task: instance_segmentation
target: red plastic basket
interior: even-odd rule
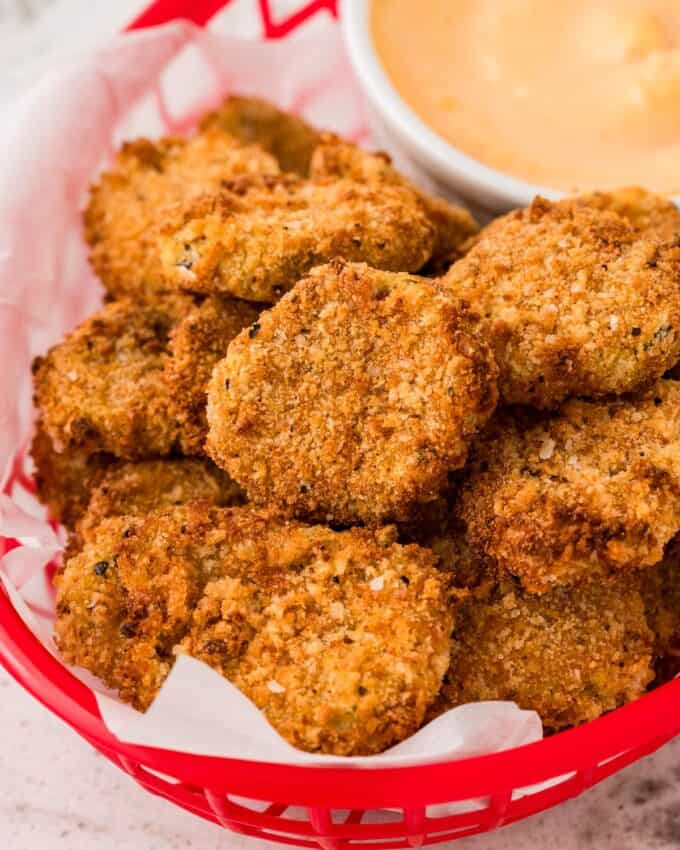
[[[29,631],[0,584],[0,663],[34,696],[143,787],[208,820],[240,833],[286,844],[337,850],[350,845],[374,844],[384,848],[413,847],[450,840],[511,823],[574,796],[632,762],[648,754],[680,733],[680,678],[629,705],[588,724],[537,743],[493,755],[412,768],[383,768],[363,770],[344,768],[292,767],[261,762],[195,756],[166,750],[127,745],[114,738],[103,723],[92,692],[57,661]],[[203,25],[226,4],[223,0],[157,0],[129,28],[154,26],[178,17]],[[258,0],[266,38],[282,37],[319,11],[337,15],[336,0],[315,0],[284,20],[275,21],[268,0]],[[466,801],[459,814],[430,815],[429,806]],[[5,551],[16,544],[0,538]],[[389,817],[375,817],[376,812],[389,811]]]

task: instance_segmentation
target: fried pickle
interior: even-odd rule
[[[245,327],[254,323],[259,315],[259,305],[223,296],[211,296],[203,304],[192,309],[182,321],[172,330],[169,347],[170,357],[166,365],[166,373],[172,404],[172,409],[180,427],[180,442],[183,453],[189,455],[203,455],[207,431],[206,408],[206,390],[214,366],[225,356],[229,342]]]
[[[193,306],[192,300],[175,294],[144,305],[127,299],[111,303],[85,321],[43,357],[36,358],[33,368],[36,405],[41,412],[43,425],[59,454],[75,448],[87,454],[106,452],[125,459],[139,459],[170,454],[178,442],[179,428],[172,414],[170,396],[163,374],[170,332]]]
[[[428,266],[446,268],[464,253],[464,246],[480,229],[468,211],[441,198],[435,197],[416,189],[410,182],[393,167],[389,156],[382,152],[370,153],[349,142],[331,134],[324,134],[314,152],[311,165],[312,177],[326,177],[347,178],[368,184],[405,186],[415,190],[421,199],[435,231],[435,242]]]
[[[452,656],[435,714],[461,704],[484,700],[511,700],[523,708],[537,711],[547,729],[555,730],[589,721],[640,696],[653,678],[653,636],[646,622],[643,600],[628,575],[613,580],[589,583],[572,589],[556,588],[541,596],[526,595],[512,579],[505,579],[484,597],[476,593],[464,601],[458,612],[452,638]]]
[[[660,657],[674,657],[680,659],[680,537],[676,537],[668,546],[663,560],[659,565],[640,571],[640,582],[641,592],[645,603],[649,624],[656,637],[656,654]]]
[[[219,109],[206,115],[199,125],[203,131],[217,129],[227,133],[248,144],[257,144],[276,159],[282,171],[296,174],[305,177],[309,175],[312,154],[320,139],[320,133],[297,116],[284,112],[265,100],[251,97],[229,96]]]
[[[645,393],[608,402],[569,400],[551,417],[538,417],[532,425],[508,412],[498,418],[472,451],[469,475],[460,495],[459,512],[467,527],[469,541],[476,551],[491,559],[502,571],[517,576],[527,590],[541,594],[554,586],[656,564],[662,559],[665,545],[680,529],[680,383],[663,379]]]
[[[62,524],[69,529],[73,528],[84,512],[90,499],[91,492],[115,460],[111,455],[101,453],[89,454],[76,448],[68,448],[61,453],[56,452],[51,439],[44,429],[42,423],[38,420],[30,451],[35,466],[34,479],[38,499],[47,507],[50,518]]]
[[[392,274],[339,260],[316,269],[231,343],[226,357],[215,368],[208,392],[208,453],[245,488],[254,504],[275,506],[287,515],[345,524],[361,521],[373,524],[388,520],[408,520],[418,503],[435,500],[447,481],[447,473],[464,465],[470,441],[494,410],[496,400],[495,365],[486,345],[477,339],[458,305],[433,281],[404,274]]]
[[[156,509],[172,507],[199,500],[221,507],[244,504],[245,496],[241,488],[207,458],[191,458],[178,457],[135,462],[117,462],[103,474],[97,486],[93,489],[78,530],[86,536],[106,519],[118,516],[137,516],[149,513]]]
[[[278,172],[278,165],[270,155],[256,146],[245,146],[223,132],[211,129],[191,139],[165,138],[155,142],[144,139],[125,144],[117,156],[112,169],[102,175],[98,183],[93,186],[85,216],[85,236],[91,248],[90,262],[109,293],[116,298],[125,295],[147,298],[168,288],[160,272],[158,232],[172,206],[206,192],[217,192],[223,181],[244,175]]]
[[[431,554],[419,547],[396,545],[388,529],[375,532],[359,529],[340,532],[276,520],[269,513],[240,508],[218,509],[199,502],[137,518],[106,519],[79,554],[69,560],[59,583],[56,640],[67,661],[87,667],[140,709],[148,707],[180,650],[205,661],[236,684],[262,711],[276,729],[294,745],[312,751],[351,755],[379,752],[417,730],[436,695],[448,665],[455,601]]]
[[[158,689],[170,669],[172,659],[165,652],[162,659],[151,641],[132,640],[135,625],[127,620],[129,600],[124,587],[117,576],[118,542],[139,520],[123,517],[115,517],[104,521],[97,527],[97,533],[80,548],[67,551],[63,567],[55,579],[57,590],[57,616],[55,624],[55,641],[65,662],[91,671],[106,683],[120,690],[123,697],[135,687],[154,692]]]
[[[453,265],[442,281],[481,316],[480,329],[492,345],[500,371],[499,388],[503,401],[552,409],[565,398],[576,395],[595,397],[639,390],[663,375],[680,357],[680,243],[663,243],[652,229],[641,231],[612,208],[601,209],[602,200],[572,199],[553,203],[538,197],[528,209],[516,211],[493,223],[463,259]]]
[[[378,268],[397,271],[413,271],[421,267],[431,255],[434,242],[434,230],[420,201],[410,189],[399,186],[377,186],[344,179],[307,181],[288,175],[272,178],[255,178],[231,182],[229,191],[181,207],[176,220],[168,223],[161,238],[161,259],[168,283],[176,288],[211,294],[224,293],[251,301],[273,302],[314,266],[340,256],[348,260],[365,261]]]
[[[426,504],[418,505],[412,519],[407,523],[398,524],[399,539],[403,542],[414,543],[432,551],[437,558],[439,567],[449,575],[454,586],[462,589],[480,591],[496,580],[496,572],[493,564],[473,550],[467,541],[465,525],[457,514],[455,507],[457,487],[450,484],[436,500]]]
[[[579,197],[580,201],[590,207],[614,212],[623,217],[646,236],[653,236],[664,242],[671,242],[680,239],[680,209],[667,197],[636,186],[632,186],[607,192],[598,192]]]

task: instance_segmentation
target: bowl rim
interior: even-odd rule
[[[455,190],[461,191],[474,202],[477,192],[483,205],[486,199],[493,199],[507,208],[527,207],[538,194],[553,201],[566,197],[569,193],[530,182],[499,171],[467,154],[445,139],[423,121],[401,96],[390,80],[375,48],[370,29],[370,11],[373,0],[344,0],[340,22],[349,59],[365,95],[393,132],[408,141],[427,170],[435,173]]]

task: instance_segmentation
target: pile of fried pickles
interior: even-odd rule
[[[635,187],[550,202],[541,198],[480,228],[466,210],[415,188],[382,153],[371,153],[256,99],[230,97],[188,137],[127,142],[91,190],[83,221],[92,265],[106,292],[104,306],[33,363],[36,428],[32,449],[38,495],[69,534],[58,576],[55,639],[65,662],[87,668],[139,710],[148,708],[181,653],[203,661],[234,683],[292,745],[311,752],[358,755],[382,752],[453,706],[482,700],[509,700],[539,713],[548,732],[580,724],[629,702],[679,670],[680,638],[680,212],[668,199]]]

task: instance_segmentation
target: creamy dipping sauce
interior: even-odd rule
[[[569,190],[607,188],[636,183],[661,192],[680,193],[680,0],[372,0],[371,23],[375,49],[395,88],[428,125],[460,150],[493,168],[547,187]]]

